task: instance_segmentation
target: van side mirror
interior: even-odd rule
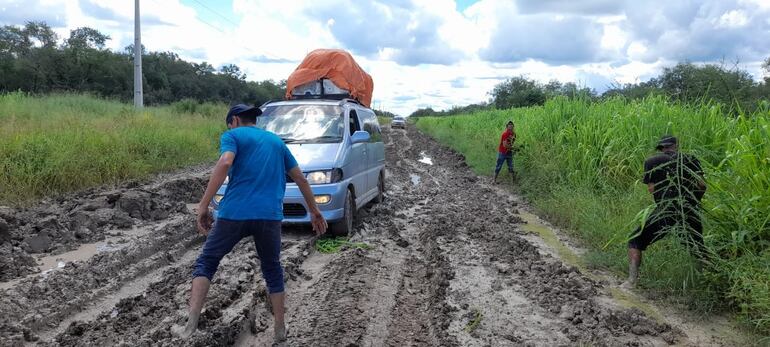
[[[367,131],[359,130],[355,131],[351,137],[351,141],[353,144],[360,143],[369,142],[370,140],[370,135]]]

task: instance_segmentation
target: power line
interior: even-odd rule
[[[202,18],[196,18],[200,21],[218,31],[224,34],[226,34],[226,32],[218,27],[206,21],[201,19]],[[163,7],[163,5],[156,0],[151,0],[159,6]]]
[[[238,26],[236,25],[234,20],[209,7],[202,2],[198,0],[191,0],[200,5],[205,9],[217,16],[221,18],[230,26],[234,29],[238,29]],[[260,53],[255,51],[249,46],[245,46],[243,47],[255,54],[260,55],[276,60],[280,60],[283,59],[279,57],[266,52],[262,52]],[[198,21],[199,20],[214,28],[223,33],[223,31],[198,17]]]
[[[192,0],[200,5],[204,8],[223,19],[228,23],[234,26],[235,27],[234,23],[233,25],[229,18],[212,9],[203,3],[197,0]]]
[[[284,59],[267,52],[258,52],[254,50],[251,46],[247,45],[243,45],[239,46],[258,56],[266,57],[272,59],[279,61]],[[191,0],[201,5],[205,9],[224,19],[227,23],[231,25],[233,29],[239,28],[233,23],[235,22],[218,12],[213,10],[199,1],[197,0]],[[198,16],[196,19],[201,22],[223,34],[227,34],[226,30],[223,30],[217,26],[203,19]],[[164,6],[156,0],[151,0],[162,8]]]

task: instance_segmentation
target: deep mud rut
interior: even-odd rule
[[[613,303],[605,284],[552,256],[524,230],[517,199],[508,192],[473,174],[460,156],[411,128],[385,132],[387,159],[387,192],[385,202],[360,211],[352,241],[369,244],[369,248],[345,248],[337,254],[322,254],[314,251],[312,234],[306,229],[285,229],[282,258],[287,278],[287,320],[290,346],[612,346],[719,345],[719,341],[696,339],[674,325]],[[107,191],[91,191],[48,202],[27,210],[0,209],[0,231],[9,237],[0,240],[0,346],[28,345],[99,346],[266,346],[272,342],[272,320],[266,308],[266,294],[253,244],[244,241],[223,260],[213,282],[197,333],[189,341],[181,341],[170,332],[173,325],[184,324],[192,265],[204,239],[196,235],[188,204],[197,202],[207,178],[207,168],[193,168],[143,185],[135,184]]]

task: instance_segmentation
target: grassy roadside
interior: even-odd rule
[[[626,243],[630,232],[653,202],[640,181],[643,159],[654,152],[654,144],[662,134],[670,133],[679,136],[684,151],[696,154],[702,161],[707,173],[708,191],[704,200],[706,242],[711,254],[711,264],[700,273],[683,245],[673,236],[658,242],[645,253],[641,286],[650,297],[672,300],[702,311],[729,310],[737,313],[740,320],[764,335],[770,332],[770,210],[770,109],[736,119],[724,117],[719,105],[705,104],[696,106],[674,105],[659,97],[630,103],[620,99],[596,103],[577,100],[555,99],[540,107],[482,112],[469,115],[438,118],[420,118],[418,128],[464,154],[469,164],[480,174],[491,174],[495,159],[497,142],[507,120],[515,120],[521,150],[516,157],[517,170],[521,174],[519,188],[543,215],[556,224],[574,232],[590,250],[585,260],[589,266],[609,269],[619,274],[626,272]]]
[[[148,107],[138,112],[130,105],[85,95],[56,95],[39,97],[18,93],[0,95],[0,201],[0,205],[23,205],[40,197],[133,179],[142,178],[154,173],[183,167],[213,159],[217,156],[218,137],[225,128],[222,115],[227,111],[225,105],[202,104],[186,101],[163,107]]]

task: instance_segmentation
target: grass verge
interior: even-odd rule
[[[549,221],[576,234],[590,251],[584,258],[588,266],[609,269],[621,275],[627,270],[626,243],[633,228],[641,222],[642,212],[653,202],[641,181],[643,159],[654,153],[654,145],[663,133],[679,136],[683,151],[698,156],[706,169],[708,191],[704,200],[705,240],[710,253],[710,264],[700,271],[687,250],[675,237],[668,237],[652,246],[645,252],[641,288],[650,297],[671,300],[699,311],[730,310],[760,334],[770,334],[770,140],[770,108],[736,118],[725,117],[719,104],[682,105],[670,103],[658,96],[639,101],[613,99],[597,103],[582,100],[554,99],[540,107],[487,111],[462,116],[422,118],[417,123],[418,128],[465,155],[467,162],[479,174],[491,175],[494,164],[499,137],[508,119],[515,121],[520,151],[514,158],[520,178],[519,189]]]
[[[18,92],[0,95],[0,204],[15,206],[25,205],[39,198],[101,185],[143,178],[154,173],[171,170],[215,159],[217,154],[219,136],[225,129],[222,115],[226,112],[226,106],[185,101],[162,107],[147,107],[137,112],[131,105],[84,95],[56,95],[37,97]]]

